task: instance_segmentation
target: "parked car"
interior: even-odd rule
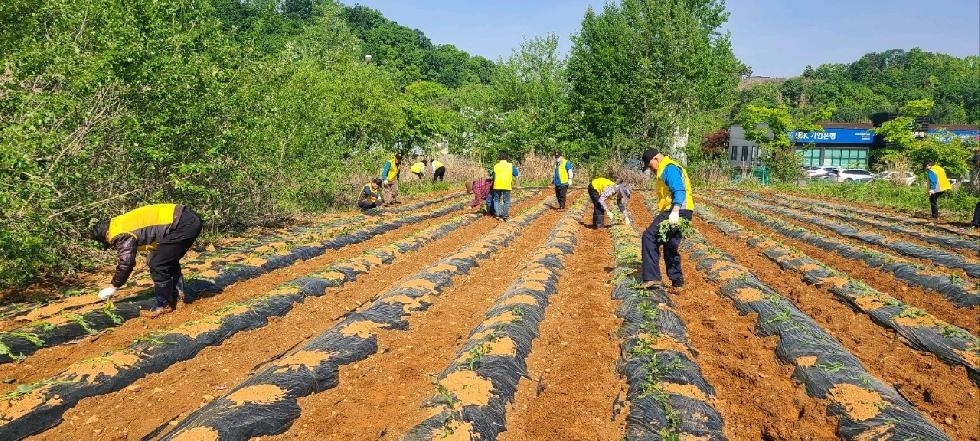
[[[909,171],[897,172],[899,171],[886,171],[877,175],[877,179],[898,183],[903,185],[910,186],[914,184],[917,178],[915,174]]]
[[[803,167],[803,171],[807,177],[812,179],[827,175],[828,172],[825,167],[811,166]]]
[[[836,172],[836,182],[865,181],[873,180],[875,176],[869,171],[862,169],[843,169]]]
[[[828,180],[836,181],[836,177],[840,170],[840,168],[835,166],[822,166],[824,167],[819,167],[819,171],[815,171],[814,174],[813,179]]]

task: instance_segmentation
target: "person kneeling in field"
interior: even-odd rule
[[[202,229],[201,217],[185,205],[173,204],[156,204],[138,208],[116,217],[99,221],[93,227],[90,237],[107,248],[114,247],[117,253],[118,260],[111,286],[102,289],[98,294],[100,300],[108,300],[121,287],[125,285],[135,266],[137,252],[143,250],[149,251],[148,265],[153,282],[156,305],[146,315],[153,317],[174,311],[179,295],[183,293],[185,304],[193,301],[183,290],[183,282],[180,261],[196,240]]]
[[[493,182],[492,178],[482,178],[465,184],[468,194],[473,194],[474,198],[469,205],[470,208],[474,208],[482,204],[485,206],[484,213],[488,215],[494,215],[494,210],[488,198],[492,190]]]
[[[608,216],[612,221],[613,215],[608,206],[607,201],[611,196],[616,195],[617,199],[617,206],[624,217],[624,221],[627,225],[631,225],[631,221],[627,210],[626,205],[631,195],[631,190],[628,184],[621,178],[614,182],[608,178],[597,177],[591,181],[588,190],[589,195],[594,207],[592,228],[603,228],[604,222],[604,215]]]
[[[375,208],[379,206],[382,200],[380,192],[382,181],[380,178],[376,178],[364,185],[357,201],[357,206],[362,210],[367,210]]]

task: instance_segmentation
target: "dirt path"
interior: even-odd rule
[[[786,245],[794,247],[811,257],[855,279],[860,280],[879,291],[890,295],[906,303],[928,311],[938,318],[967,330],[975,335],[980,334],[980,322],[977,318],[980,313],[980,308],[959,308],[936,292],[928,291],[920,287],[910,285],[891,274],[871,267],[861,260],[844,258],[840,255],[782,235],[777,231],[731,211],[718,206],[711,207],[723,217],[733,220],[743,226],[767,234]]]
[[[303,275],[323,269],[335,260],[353,257],[369,249],[385,245],[428,227],[445,221],[459,213],[453,213],[387,232],[363,242],[335,250],[327,250],[323,255],[282,268],[252,279],[233,284],[216,295],[203,298],[189,305],[179,304],[176,311],[155,319],[135,318],[92,337],[83,339],[74,344],[60,345],[40,350],[21,363],[0,364],[0,379],[17,379],[11,384],[0,384],[0,394],[9,392],[19,385],[50,377],[69,365],[78,361],[98,356],[108,348],[112,349],[125,347],[135,339],[155,329],[169,328],[184,322],[208,317],[211,312],[223,305],[257,296],[272,290],[275,286]]]
[[[616,332],[622,321],[615,315],[618,302],[611,299],[610,271],[613,264],[611,240],[608,231],[583,229],[578,235],[578,243],[575,253],[567,260],[565,272],[559,281],[558,294],[552,298],[533,349],[528,358],[528,373],[533,380],[521,379],[514,403],[508,405],[506,429],[497,439],[501,441],[533,440],[622,440],[628,408],[622,408],[614,415],[614,401],[626,399],[626,383],[616,371],[616,363],[619,356],[619,344]]]
[[[739,240],[734,240],[703,221],[695,220],[697,230],[715,246],[731,255],[770,287],[794,302],[799,309],[811,317],[825,330],[843,343],[846,348],[859,358],[872,374],[894,385],[917,408],[955,439],[978,440],[975,428],[980,427],[980,416],[976,411],[980,406],[980,395],[962,367],[951,367],[930,353],[913,350],[901,342],[897,334],[876,324],[865,314],[856,312],[823,290],[806,284],[795,274],[781,270],[779,266]]]
[[[829,402],[809,397],[802,386],[791,378],[794,368],[780,363],[776,358],[777,337],[760,338],[755,333],[755,316],[742,316],[728,300],[718,295],[718,286],[703,279],[687,256],[682,255],[682,267],[685,277],[685,292],[671,295],[675,303],[675,311],[683,320],[687,328],[689,340],[697,352],[696,360],[704,376],[715,389],[717,401],[714,407],[723,415],[727,437],[733,440],[814,440],[835,439],[836,419],[827,416],[826,409]],[[653,219],[638,199],[631,208],[639,226],[647,226]]]
[[[39,435],[34,439],[96,439],[119,440],[140,439],[160,426],[181,418],[243,380],[258,366],[327,329],[341,316],[370,300],[394,283],[418,271],[496,226],[500,222],[490,218],[484,218],[429,244],[417,251],[400,256],[395,264],[360,276],[358,280],[339,289],[332,289],[322,297],[310,298],[295,307],[285,317],[273,319],[266,327],[236,334],[218,346],[205,348],[193,359],[178,363],[160,373],[152,374],[121,391],[85,399],[65,414],[65,422]],[[512,209],[518,210],[541,202],[542,197],[536,196]],[[254,296],[265,291],[254,291]]]
[[[437,393],[432,383],[441,371],[454,360],[456,351],[466,341],[471,329],[483,321],[486,311],[519,275],[524,265],[522,256],[529,254],[546,240],[549,232],[564,213],[552,210],[527,227],[506,249],[468,274],[458,278],[424,314],[410,316],[408,331],[381,331],[378,336],[379,353],[350,367],[340,367],[340,387],[299,399],[301,416],[286,433],[269,439],[338,440],[374,439],[393,440],[430,416],[431,411],[419,405]]]

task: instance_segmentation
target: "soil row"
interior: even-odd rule
[[[54,377],[38,381],[17,390],[0,408],[0,437],[18,438],[43,430],[56,424],[65,410],[83,398],[119,390],[150,373],[162,371],[178,361],[194,357],[203,347],[216,345],[240,331],[264,326],[271,317],[285,315],[295,303],[303,301],[308,296],[322,296],[328,287],[336,288],[354,280],[360,275],[381,266],[391,264],[399,255],[416,250],[426,243],[444,236],[478,219],[480,215],[470,214],[452,219],[419,232],[388,246],[367,251],[359,257],[335,263],[322,272],[297,278],[278,286],[270,292],[248,300],[229,303],[214,311],[211,317],[187,322],[169,330],[157,331],[138,337],[134,343],[125,349],[102,353],[100,357],[80,361]]]
[[[200,439],[204,437],[223,439],[240,439],[283,432],[299,415],[298,398],[335,387],[339,384],[339,367],[360,361],[378,352],[377,333],[382,329],[408,329],[407,316],[424,311],[439,298],[443,290],[452,283],[454,276],[467,273],[480,262],[497,252],[520,234],[521,229],[546,212],[543,204],[511,219],[481,239],[465,247],[383,293],[368,307],[352,313],[318,336],[251,375],[248,379],[187,417],[170,430],[166,430],[161,439]]]
[[[138,316],[141,310],[150,308],[155,305],[155,299],[149,298],[141,299],[138,294],[129,300],[104,303],[101,307],[89,305],[75,312],[62,312],[59,316],[37,321],[27,326],[10,332],[0,333],[0,363],[23,359],[40,348],[54,346],[119,325]],[[423,220],[439,217],[460,210],[464,203],[455,203],[427,213],[422,213],[390,220],[313,245],[302,246],[267,258],[257,258],[248,265],[231,264],[221,266],[221,270],[214,270],[214,274],[200,274],[197,279],[188,279],[186,284],[189,292],[199,293],[208,292],[213,296],[231,284],[257,277],[270,271],[288,266],[298,261],[311,259],[329,250],[339,249]]]
[[[847,223],[863,225],[876,229],[883,230],[902,235],[906,239],[925,244],[929,244],[967,252],[964,257],[975,256],[980,252],[980,241],[964,239],[961,235],[945,234],[918,226],[913,227],[899,222],[882,220],[866,215],[857,215],[850,212],[844,212],[815,205],[809,205],[780,198],[774,199],[767,198],[757,193],[747,192],[743,196],[793,209],[802,210],[840,220]]]
[[[237,333],[217,346],[204,347],[194,358],[176,363],[160,373],[148,375],[123,390],[84,399],[65,413],[63,423],[41,434],[39,438],[115,439],[120,438],[139,439],[173,426],[168,423],[182,419],[199,406],[211,402],[247,378],[255,369],[281,357],[350,313],[369,304],[395,282],[429,265],[450,250],[459,246],[461,239],[483,234],[498,224],[495,220],[485,217],[440,239],[428,241],[417,251],[410,251],[398,257],[397,265],[385,265],[372,270],[340,288],[329,288],[323,297],[308,296],[284,316],[270,320],[268,324],[260,328]],[[270,284],[259,279],[234,287],[243,294],[268,291],[283,282],[324,270],[336,262],[337,253],[330,254],[280,271],[288,270],[289,278],[280,277]],[[138,334],[122,333],[117,330],[88,345],[95,351],[106,338],[123,344]],[[192,310],[179,310],[185,312],[182,319],[170,320],[177,313],[169,314],[161,325],[171,324],[177,326],[189,317],[200,316]],[[375,247],[396,239],[385,235],[369,241]],[[340,254],[353,256],[370,248],[357,246]],[[407,229],[417,231],[435,223],[424,222]],[[514,209],[522,209],[529,202],[520,202]]]
[[[866,314],[877,323],[900,334],[904,343],[916,350],[930,352],[951,365],[964,367],[974,383],[980,380],[980,340],[963,329],[942,321],[926,311],[904,303],[840,272],[801,252],[789,249],[781,243],[731,221],[722,219],[711,210],[698,206],[697,215],[729,237],[733,237],[752,248],[759,249],[764,256],[784,269],[796,273],[807,283],[823,288],[857,311]]]
[[[980,305],[980,293],[976,287],[967,283],[963,278],[934,270],[929,270],[921,265],[893,255],[864,247],[852,245],[847,242],[824,235],[815,233],[808,229],[783,220],[778,216],[770,212],[753,210],[743,206],[731,199],[721,198],[717,199],[724,202],[724,206],[711,202],[718,208],[729,209],[760,223],[783,235],[863,263],[868,266],[889,273],[907,283],[937,292],[959,308],[972,308]],[[971,330],[977,332],[963,322],[950,321]]]

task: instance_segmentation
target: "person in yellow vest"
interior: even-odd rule
[[[369,210],[377,207],[382,201],[380,190],[382,183],[381,179],[377,178],[364,185],[357,201],[357,206],[362,210]]]
[[[506,221],[509,216],[509,212],[513,179],[519,175],[518,168],[508,161],[508,155],[504,152],[500,152],[498,156],[498,161],[492,169],[493,187],[491,194],[491,205],[497,218]]]
[[[931,211],[931,217],[937,220],[939,216],[938,207],[938,200],[945,192],[951,188],[951,184],[943,168],[934,161],[929,161],[923,165],[926,170],[929,186],[929,199]]]
[[[562,156],[562,152],[555,152],[555,157],[556,165],[553,180],[556,198],[558,205],[558,209],[566,209],[567,194],[568,188],[572,185],[572,181],[574,174],[573,164]]]
[[[117,254],[117,263],[111,286],[102,289],[97,296],[102,300],[109,300],[119,288],[125,285],[134,268],[138,251],[149,251],[147,263],[154,286],[156,305],[146,315],[153,317],[173,311],[176,306],[179,295],[183,293],[186,304],[194,299],[184,291],[180,261],[196,240],[202,229],[201,217],[185,205],[174,204],[156,204],[138,208],[116,217],[99,221],[92,228],[91,237],[106,248],[113,247]]]
[[[415,175],[421,180],[424,176],[424,172],[427,164],[423,161],[416,161],[410,168],[410,172]]]
[[[400,154],[396,154],[386,162],[381,171],[382,190],[384,205],[391,205],[401,203],[397,200],[398,192],[398,170],[402,157]]]
[[[631,194],[630,186],[620,178],[615,182],[609,179],[602,177],[596,177],[589,183],[588,192],[594,207],[592,228],[602,228],[604,224],[603,220],[605,215],[609,216],[612,220],[612,214],[606,200],[615,195],[617,199],[617,206],[624,217],[624,221],[629,225],[631,225],[629,214],[626,207]]]
[[[663,287],[660,269],[660,248],[662,246],[667,275],[675,289],[683,288],[684,283],[679,248],[682,238],[680,230],[674,227],[678,225],[681,218],[691,220],[693,213],[693,190],[686,170],[679,164],[655,149],[648,149],[641,155],[644,169],[648,168],[655,172],[658,198],[658,213],[642,235],[641,250],[643,288],[649,289]],[[665,241],[661,241],[659,231],[661,223],[667,221],[671,226]]]
[[[431,166],[433,171],[433,182],[439,181],[443,181],[445,176],[446,170],[445,165],[441,162],[437,160],[433,159],[431,162]]]

